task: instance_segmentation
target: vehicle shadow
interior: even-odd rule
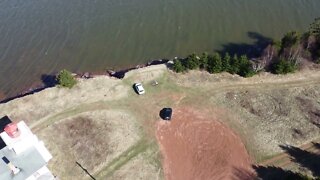
[[[133,91],[138,95],[139,94],[136,88],[135,89],[135,84],[133,84],[132,87]]]

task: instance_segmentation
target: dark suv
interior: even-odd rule
[[[171,120],[172,114],[172,108],[163,108],[160,112],[160,117],[165,120]]]

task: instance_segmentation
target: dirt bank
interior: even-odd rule
[[[163,154],[164,168],[165,176],[167,180],[194,180],[199,179],[203,180],[210,179],[235,179],[236,173],[240,170],[252,172],[251,167],[251,160],[240,138],[231,130],[215,119],[212,115],[191,108],[187,108],[176,108],[174,112],[172,121],[170,122],[161,121],[157,123],[157,137]]]

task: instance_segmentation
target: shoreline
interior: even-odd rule
[[[167,59],[156,59],[158,60],[153,60],[143,64],[140,64],[116,71],[109,69],[103,71],[85,72],[81,72],[73,73],[77,79],[88,79],[100,76],[116,77],[114,78],[120,79],[124,78],[126,73],[133,70],[147,67],[155,65],[164,64],[171,60]],[[0,92],[0,104],[6,103],[12,100],[26,96],[31,95],[46,89],[48,88],[55,87],[56,85],[55,79],[56,75],[54,74],[50,74],[44,79],[39,79],[39,82],[36,82],[32,84],[27,88],[21,90],[21,92],[9,97],[5,95],[6,94]]]

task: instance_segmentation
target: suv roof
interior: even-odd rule
[[[160,112],[160,117],[165,120],[170,120],[172,116],[172,108],[163,108]]]

